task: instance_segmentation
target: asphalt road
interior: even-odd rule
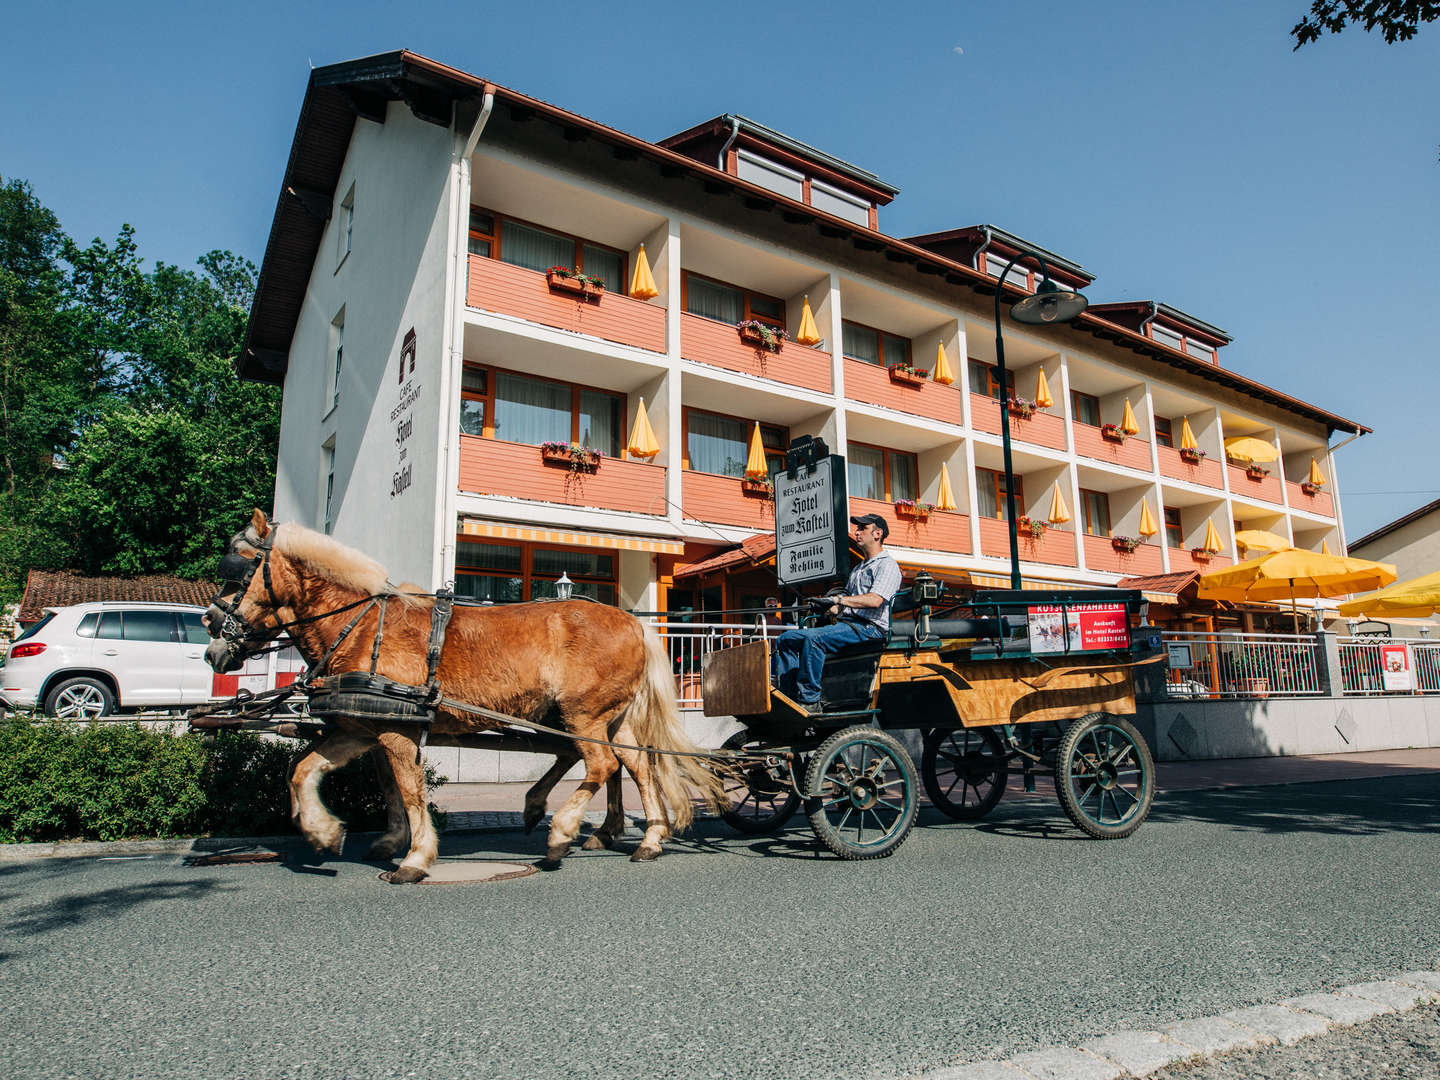
[[[0,1071],[11,1077],[626,1077],[885,1078],[1224,1011],[1440,963],[1440,775],[1163,795],[1145,827],[1125,842],[1085,841],[1050,801],[1006,801],[979,827],[950,823],[928,811],[907,843],[889,860],[847,864],[821,853],[801,818],[779,838],[740,839],[713,822],[651,866],[632,864],[620,853],[576,853],[561,870],[493,884],[387,887],[360,858],[196,869],[172,857],[119,861],[79,859],[0,864]],[[450,837],[445,855],[514,860],[539,855],[544,838],[508,833]]]

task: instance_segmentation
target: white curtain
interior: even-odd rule
[[[501,241],[501,261],[543,272],[553,266],[563,266],[573,268],[575,257],[575,245],[572,239],[507,220],[503,221]]]
[[[569,443],[571,438],[571,390],[567,386],[502,373],[497,376],[494,425],[494,438],[514,442],[536,444],[550,441]]]
[[[747,426],[739,421],[693,411],[689,415],[689,456],[691,469],[699,472],[740,477],[744,475],[748,454]]]
[[[580,394],[580,443],[610,456],[618,456],[621,448],[620,415],[619,400],[615,395],[593,391],[582,390]]]
[[[884,460],[883,451],[851,444],[848,450],[848,478],[849,496],[854,497],[881,500],[885,499],[884,472]]]
[[[687,285],[687,309],[689,313],[733,324],[744,320],[744,298],[742,292],[691,275]]]

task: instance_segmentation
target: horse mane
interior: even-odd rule
[[[286,522],[275,527],[274,547],[320,576],[344,588],[371,595],[399,595],[399,590],[389,582],[385,568],[375,560],[324,535],[292,522]]]

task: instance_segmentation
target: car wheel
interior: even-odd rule
[[[45,701],[45,712],[49,715],[68,720],[89,720],[110,714],[115,711],[115,698],[109,687],[99,680],[88,677],[75,677],[62,681],[54,686],[47,695]]]

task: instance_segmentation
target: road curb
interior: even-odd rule
[[[917,1080],[1125,1080],[1142,1077],[1181,1062],[1205,1059],[1217,1054],[1278,1044],[1288,1046],[1335,1029],[1352,1026],[1383,1014],[1404,1012],[1440,1000],[1440,971],[1416,970],[1384,979],[1345,985],[1332,992],[1293,997],[1271,1005],[1262,1005],[1166,1024],[1158,1030],[1117,1032],[1073,1047],[1066,1045],[1046,1047],[1002,1060],[990,1060],[949,1066],[920,1074]]]

